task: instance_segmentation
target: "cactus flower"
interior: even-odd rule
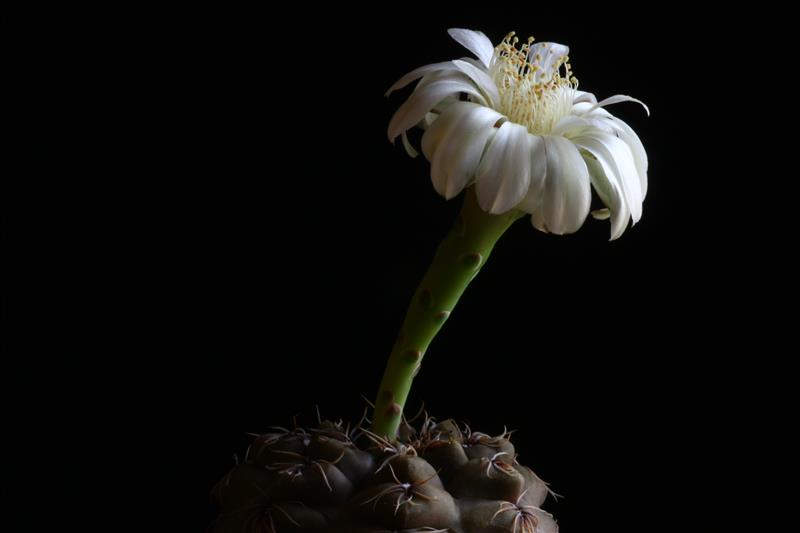
[[[642,203],[647,191],[647,155],[637,135],[626,123],[606,111],[603,106],[625,101],[643,103],[629,96],[615,95],[598,102],[593,94],[579,90],[569,62],[568,47],[553,42],[535,43],[532,37],[520,46],[512,31],[496,48],[482,32],[452,28],[449,35],[477,56],[423,66],[402,77],[389,90],[387,95],[419,79],[415,90],[396,112],[387,128],[390,141],[401,135],[408,151],[416,156],[406,137],[406,131],[418,124],[427,129],[422,138],[422,152],[431,164],[431,178],[436,191],[449,200],[474,183],[479,207],[490,214],[502,214],[516,209],[530,214],[533,225],[541,231],[563,234],[578,231],[589,213],[591,200],[590,183],[606,208],[592,212],[596,218],[611,218],[611,240],[620,237],[631,218],[635,225],[642,215]]]
[[[520,43],[511,33],[495,48],[481,32],[453,28],[449,34],[478,57],[423,66],[400,79],[389,92],[419,80],[413,92],[388,125],[390,140],[401,137],[408,152],[417,155],[405,132],[418,125],[423,128],[422,151],[431,163],[431,175],[436,191],[450,200],[464,190],[462,209],[451,231],[442,241],[411,302],[391,352],[376,396],[370,430],[362,425],[370,420],[366,411],[356,427],[320,418],[314,427],[275,428],[256,436],[242,463],[233,467],[216,485],[213,495],[221,510],[213,533],[307,531],[323,532],[474,533],[559,533],[555,517],[541,508],[549,496],[557,496],[530,468],[520,463],[510,430],[494,436],[457,425],[452,419],[438,421],[428,415],[416,426],[402,415],[411,386],[431,342],[451,314],[464,291],[485,264],[497,241],[516,220],[528,214],[538,230],[561,234],[579,230],[589,213],[592,186],[606,207],[594,216],[611,219],[611,240],[618,238],[631,220],[639,221],[647,185],[647,156],[633,129],[602,108],[612,103],[637,100],[620,94],[598,102],[592,94],[579,91],[567,59],[567,47],[553,43]]]

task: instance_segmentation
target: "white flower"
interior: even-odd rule
[[[415,89],[391,119],[387,132],[392,142],[400,135],[411,156],[417,155],[406,138],[406,131],[417,125],[426,130],[422,138],[422,151],[431,164],[431,178],[436,191],[449,200],[474,183],[481,209],[497,215],[516,208],[530,214],[534,227],[561,235],[579,230],[589,212],[591,200],[590,182],[606,208],[592,213],[597,218],[611,218],[611,240],[622,235],[631,217],[634,225],[640,218],[647,189],[647,155],[637,135],[626,123],[608,113],[603,106],[625,101],[643,102],[621,94],[598,102],[593,94],[578,90],[568,62],[568,47],[554,43],[534,43],[532,38],[520,46],[512,31],[496,48],[482,32],[452,28],[448,34],[477,56],[423,66],[405,75],[388,90],[387,95],[419,79]]]

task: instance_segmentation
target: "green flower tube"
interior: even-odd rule
[[[432,341],[454,309],[464,291],[486,262],[495,244],[514,221],[525,214],[520,211],[512,211],[499,216],[485,213],[478,204],[474,189],[470,188],[465,195],[463,207],[453,227],[439,246],[432,263],[413,297],[387,364],[376,400],[372,432],[391,439],[395,437],[413,380]]]

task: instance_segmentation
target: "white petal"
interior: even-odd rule
[[[648,158],[645,150],[638,136],[632,128],[626,123],[618,118],[609,115],[608,122],[614,126],[617,130],[618,137],[627,143],[633,154],[636,167],[639,175],[642,194],[642,200],[646,197],[648,186],[647,176],[648,164]]]
[[[457,28],[450,28],[448,33],[453,39],[470,51],[482,62],[484,66],[488,67],[494,53],[494,47],[486,35],[481,32],[467,29]]]
[[[413,147],[408,139],[407,135],[404,130],[401,135],[402,143],[407,153],[410,157],[415,158],[419,155],[418,151]]]
[[[513,209],[524,197],[530,184],[530,136],[526,127],[509,121],[502,124],[492,140],[482,158],[476,174],[476,191],[479,205],[483,210],[493,214],[501,214]]]
[[[639,104],[643,106],[648,116],[650,115],[649,108],[641,101],[635,98],[625,95],[616,95],[605,99],[598,102],[592,106],[589,111],[591,111],[597,108],[622,102],[631,101]]]
[[[488,139],[495,129],[494,124],[503,117],[500,113],[480,105],[464,102],[464,106],[469,106],[469,110],[461,113],[459,117],[454,119],[448,133],[438,144],[431,160],[431,175],[434,187],[438,193],[449,199],[458,195],[474,176]]]
[[[587,124],[607,132],[611,128],[613,133],[627,143],[633,154],[637,171],[639,175],[642,198],[646,196],[648,185],[647,180],[648,160],[646,152],[638,136],[630,126],[604,109],[595,107],[587,103],[580,103],[573,106],[573,114],[566,117],[556,125],[552,133],[560,134],[569,138],[584,134],[588,134],[588,130],[580,128],[580,121],[576,121],[569,117],[576,116],[587,120]],[[570,129],[574,124],[575,128]]]
[[[564,138],[545,136],[547,160],[547,172],[542,209],[547,227],[550,232],[558,234],[572,233],[579,229],[588,215],[591,201],[590,180],[585,162],[572,142]]]
[[[432,72],[441,71],[456,70],[457,68],[452,61],[446,61],[437,63],[426,65],[413,70],[402,77],[389,88],[385,94],[388,97],[393,92],[404,87],[410,83]]]
[[[531,218],[531,222],[534,227],[540,231],[548,233],[547,227],[545,222],[543,209],[537,209],[532,212]]]
[[[631,213],[634,225],[641,218],[642,210],[642,198],[640,180],[633,159],[633,154],[626,143],[614,135],[599,132],[576,138],[572,142],[594,155],[601,165],[606,176],[611,180],[616,181],[623,193],[627,206]]]
[[[550,134],[554,136],[561,136],[569,138],[579,135],[589,129],[598,129],[613,134],[615,127],[600,118],[594,118],[590,116],[572,115],[567,115],[557,122]]]
[[[442,140],[447,137],[462,118],[463,114],[469,112],[476,104],[465,102],[457,101],[448,106],[431,124],[427,129],[423,135],[421,145],[422,151],[426,158],[431,161],[433,156]]]
[[[578,103],[587,102],[593,104],[597,103],[595,95],[591,93],[579,90],[575,90],[575,96],[573,100],[573,105]]]
[[[438,103],[449,96],[463,92],[473,95],[478,101],[484,102],[484,98],[477,90],[473,83],[464,78],[464,75],[459,73],[458,77],[452,76],[443,78],[432,82],[422,87],[418,87],[398,109],[389,123],[388,132],[389,140],[393,142],[395,138],[421,121],[430,110]]]
[[[595,158],[590,155],[585,155],[584,160],[587,166],[593,186],[603,204],[606,205],[610,212],[611,223],[610,228],[610,240],[615,240],[625,231],[630,217],[630,212],[623,198],[623,194],[618,184],[614,180],[610,180],[603,170],[602,166]]]
[[[475,82],[477,86],[483,93],[486,97],[490,107],[495,107],[500,101],[499,91],[493,79],[489,76],[485,70],[480,69],[468,62],[461,60],[453,60],[454,65]]]
[[[459,60],[467,62],[478,68],[483,70],[487,70],[487,67],[479,60],[474,58],[468,57],[464,57]]]
[[[547,169],[546,145],[542,137],[534,135],[529,135],[530,153],[530,182],[528,190],[524,198],[517,207],[525,212],[533,214],[538,212],[542,201]]]
[[[438,70],[430,72],[424,75],[418,82],[412,93],[422,90],[425,87],[433,83],[448,80],[468,81],[468,83],[472,83],[467,76],[466,76],[453,64],[453,68],[449,70]]]
[[[420,124],[419,124],[422,129],[427,130],[435,121],[440,115],[440,113],[432,112],[428,112],[425,116]]]
[[[591,116],[596,114],[605,116],[611,114],[601,108],[596,108],[595,103],[597,103],[584,100],[579,100],[581,101],[574,102],[571,111],[571,115],[582,116]]]

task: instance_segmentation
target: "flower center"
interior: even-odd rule
[[[551,131],[558,121],[570,113],[575,89],[578,87],[578,81],[572,74],[566,47],[552,43],[534,43],[534,37],[529,37],[526,43],[518,47],[519,39],[511,31],[495,49],[495,54],[489,71],[498,88],[500,96],[499,112],[505,115],[512,121],[526,126],[530,133],[545,134]]]

